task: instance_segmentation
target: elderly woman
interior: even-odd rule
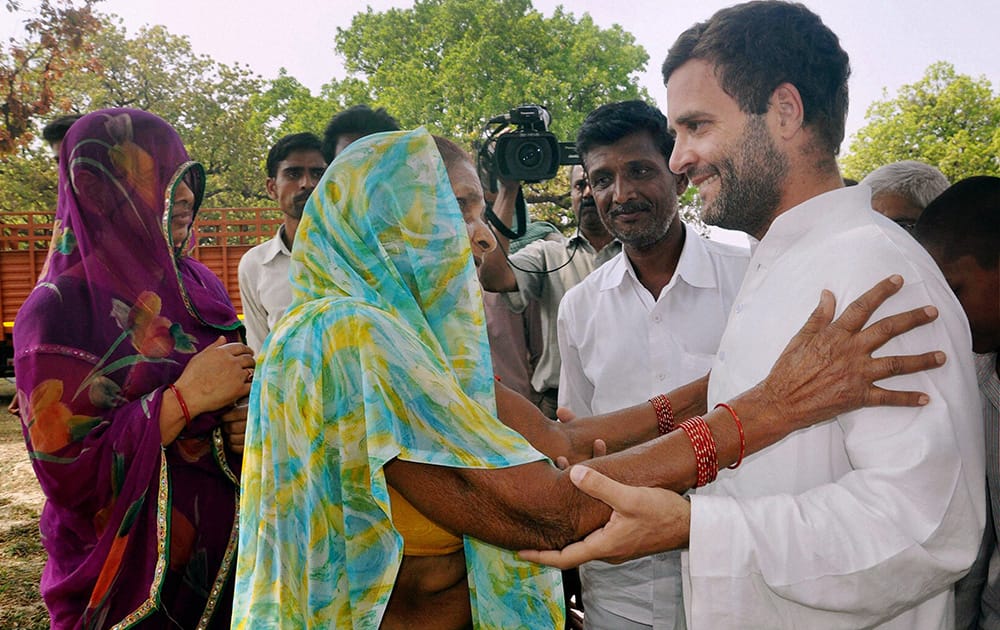
[[[529,402],[493,382],[478,283],[473,265],[495,244],[482,220],[483,194],[473,164],[458,146],[420,130],[371,136],[352,145],[331,165],[306,207],[292,259],[293,304],[262,348],[252,393],[244,468],[234,627],[398,628],[562,628],[563,606],[558,573],[524,562],[503,549],[560,547],[605,523],[610,508],[576,490],[566,475],[548,462],[558,454],[577,459],[589,454],[594,437],[607,437],[613,450],[657,437],[658,413],[649,403],[605,417],[562,424],[548,421]],[[718,465],[726,465],[844,407],[857,405],[886,365],[869,366],[871,350],[893,331],[927,320],[922,311],[894,319],[875,336],[861,332],[863,352],[846,342],[829,355],[830,331],[827,303],[799,336],[767,382],[730,403],[745,417],[740,431],[724,409],[705,415],[717,443]],[[697,479],[690,441],[676,431],[638,449],[595,460],[592,466],[628,482],[685,489]],[[678,418],[705,412],[703,381],[671,395]],[[874,306],[860,304],[839,322],[842,331],[859,331]],[[910,369],[931,365],[929,357],[895,364]],[[843,363],[823,372],[826,356],[837,356]],[[830,386],[846,374],[859,372],[838,389]],[[915,394],[903,394],[895,402],[914,404]],[[876,292],[882,299],[892,291],[887,283]],[[847,403],[832,392],[852,391]]]
[[[136,110],[103,110],[86,115],[72,126],[61,147],[58,205],[51,248],[44,272],[15,321],[15,365],[25,441],[46,499],[40,526],[48,558],[40,587],[54,628],[97,628],[137,624],[147,627],[224,627],[229,625],[242,422],[232,402],[248,393],[253,360],[250,349],[237,342],[238,320],[221,282],[203,265],[189,257],[190,230],[204,191],[204,169],[189,159],[177,133],[161,118]]]

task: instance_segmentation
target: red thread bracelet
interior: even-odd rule
[[[695,416],[680,423],[677,427],[685,432],[691,443],[695,456],[697,477],[695,487],[702,487],[715,479],[718,471],[718,463],[716,443],[712,434],[705,420],[699,416]]]
[[[744,430],[743,425],[741,421],[733,408],[726,403],[720,403],[715,406],[715,408],[723,407],[729,412],[733,419],[738,430],[740,445],[739,455],[737,460],[733,465],[726,467],[730,469],[735,469],[739,467],[744,458],[746,446]]]
[[[674,415],[671,404],[668,397],[664,394],[660,394],[648,400],[654,408],[656,414],[658,435],[664,435],[672,431],[676,428]]]
[[[177,401],[180,407],[185,420],[185,426],[188,426],[193,421],[186,403],[179,390],[174,384],[169,384],[168,387],[174,394]]]

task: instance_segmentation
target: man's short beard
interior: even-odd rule
[[[750,116],[743,135],[738,141],[738,163],[731,157],[723,158],[717,166],[720,174],[720,189],[714,201],[703,207],[702,216],[706,223],[728,229],[738,230],[760,237],[770,223],[781,199],[781,188],[786,174],[788,163],[786,156],[779,152],[768,132],[763,116]]]

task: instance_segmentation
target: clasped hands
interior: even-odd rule
[[[782,436],[845,412],[867,406],[918,406],[927,404],[929,398],[921,392],[891,391],[877,386],[874,382],[896,375],[913,373],[943,365],[946,358],[942,352],[875,358],[871,354],[894,337],[934,320],[938,312],[932,305],[887,317],[865,327],[873,312],[902,286],[902,277],[892,275],[852,302],[838,319],[834,320],[835,302],[832,293],[823,290],[818,307],[783,352],[764,381],[747,393],[764,412],[753,421],[772,423],[774,434]],[[578,489],[610,506],[613,511],[607,523],[583,539],[560,550],[528,550],[519,552],[523,559],[565,569],[596,559],[615,563],[686,546],[690,531],[691,504],[676,492],[660,488],[632,487],[618,482],[586,466],[578,464],[569,469],[570,479]],[[600,454],[600,445],[595,443],[595,456]]]

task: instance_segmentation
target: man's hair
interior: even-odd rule
[[[884,165],[874,170],[861,180],[861,183],[872,187],[873,197],[888,193],[900,195],[917,208],[923,209],[949,186],[948,180],[940,170],[933,166],[913,160],[905,160]]]
[[[367,105],[354,105],[338,113],[332,117],[324,132],[322,147],[322,152],[328,163],[333,161],[339,136],[347,134],[357,134],[363,136],[381,132],[397,131],[401,128],[399,124],[384,108],[372,109]]]
[[[957,182],[928,204],[913,230],[914,235],[925,247],[936,249],[947,263],[966,255],[972,255],[979,266],[985,269],[995,269],[1000,261],[1000,178],[991,176],[974,176]]]
[[[470,154],[455,142],[447,138],[433,134],[433,139],[445,165],[446,169],[450,169],[454,165],[461,162],[466,162],[474,167],[475,164]]]
[[[602,105],[588,114],[577,133],[576,148],[581,157],[585,161],[586,154],[595,148],[613,144],[625,137],[641,131],[648,132],[668,164],[674,144],[673,138],[668,130],[667,119],[658,108],[640,100],[630,100]]]
[[[713,66],[721,88],[736,101],[745,114],[760,115],[767,112],[771,95],[778,86],[786,82],[796,86],[802,99],[804,111],[804,124],[814,129],[820,149],[836,154],[844,137],[848,100],[849,59],[836,36],[817,15],[801,4],[769,0],[759,0],[721,9],[706,21],[696,24],[681,34],[670,49],[662,67],[664,85],[679,67],[693,59],[704,60]]]
[[[75,122],[83,116],[82,114],[71,114],[64,115],[54,119],[44,126],[42,130],[42,137],[44,141],[50,145],[63,140],[69,129]]]
[[[315,134],[307,132],[285,135],[273,145],[268,154],[266,161],[266,170],[268,177],[273,178],[277,176],[278,164],[292,153],[298,151],[314,151],[321,152],[321,141]]]

